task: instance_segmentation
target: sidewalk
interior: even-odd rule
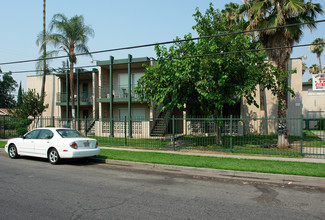
[[[138,162],[124,161],[105,159],[99,159],[97,158],[94,160],[103,162],[112,168],[132,170],[136,170],[146,172],[161,173],[183,177],[187,177],[199,179],[225,181],[229,181],[244,184],[266,184],[282,186],[319,189],[325,192],[325,178],[321,177],[313,177],[292,175],[251,172],[241,171],[225,170],[205,168],[200,168],[180,166],[171,165],[155,164]],[[107,149],[131,151],[144,152],[151,152],[166,153],[186,155],[191,155],[215,157],[246,159],[272,160],[279,161],[303,162],[316,163],[325,163],[325,159],[303,158],[290,158],[274,157],[258,156],[238,155],[220,154],[208,152],[206,153],[179,152],[175,151],[163,151],[122,148],[106,147],[101,147],[101,149]],[[0,153],[5,154],[4,149],[0,148]]]
[[[149,172],[156,172],[179,176],[188,176],[194,178],[238,182],[246,184],[251,183],[270,184],[284,186],[315,188],[325,190],[325,178],[280,174],[275,174],[252,172],[225,170],[202,168],[186,167],[182,166],[168,165],[144,163],[127,161],[121,161],[105,159],[101,160],[111,167],[133,170],[131,169]],[[234,155],[229,155],[210,153],[194,153],[186,152],[164,151],[133,149],[122,148],[104,147],[100,147],[104,149],[125,150],[129,151],[169,153],[187,155],[192,155],[233,158],[244,159],[278,160],[279,161],[304,162],[319,163],[325,163],[325,159],[301,158],[288,158],[274,157],[256,156]]]
[[[205,156],[212,157],[236,158],[239,159],[249,159],[270,160],[284,161],[295,162],[300,162],[321,163],[325,163],[325,159],[307,158],[306,157],[302,158],[287,158],[281,157],[261,156],[240,155],[234,155],[218,153],[209,152],[205,153],[201,153],[183,152],[175,151],[155,150],[150,150],[125,148],[105,147],[99,147],[102,149],[123,150],[129,151],[146,152],[168,153],[174,154],[187,155]]]

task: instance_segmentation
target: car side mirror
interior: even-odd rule
[[[21,135],[20,138],[25,139],[25,136],[23,135]]]

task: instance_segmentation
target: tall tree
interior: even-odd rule
[[[317,74],[321,72],[321,68],[316,64],[314,64],[308,68],[309,72],[312,74]]]
[[[0,77],[0,107],[3,108],[10,108],[14,106],[15,106],[16,102],[15,103],[15,98],[13,94],[13,93],[18,85],[16,81],[13,79],[11,71],[3,74],[2,79],[2,81]]]
[[[72,107],[72,116],[74,117],[75,106],[74,97],[74,66],[77,62],[76,52],[79,53],[83,53],[91,55],[87,46],[87,43],[90,36],[94,36],[94,32],[92,28],[84,23],[84,16],[75,16],[69,19],[65,15],[61,14],[55,14],[52,19],[49,26],[50,33],[47,35],[46,40],[56,48],[63,49],[68,56],[70,70],[69,71],[70,90]]]
[[[19,90],[18,88],[17,102],[17,106],[21,106],[23,101],[22,99],[23,93],[21,85],[21,81],[20,80]]]
[[[41,96],[41,102],[44,103],[45,91],[46,75],[47,71],[46,56],[47,52],[46,51],[46,17],[46,0],[43,0],[43,42],[42,46],[43,50],[43,75],[42,79]]]
[[[139,80],[136,90],[139,96],[140,100],[150,100],[158,107],[163,105],[162,110],[167,109],[171,110],[175,108],[185,111],[191,116],[201,115],[219,117],[225,105],[233,106],[237,100],[245,97],[248,103],[258,105],[255,99],[257,85],[261,84],[263,89],[268,88],[275,92],[276,90],[276,84],[274,80],[276,73],[270,64],[265,62],[265,53],[261,52],[236,53],[236,51],[247,50],[253,50],[261,47],[258,42],[252,42],[252,36],[248,35],[238,35],[234,36],[226,36],[207,39],[201,39],[196,42],[190,41],[176,43],[168,48],[161,46],[155,46],[157,60],[154,65],[146,68],[144,77]],[[206,36],[238,31],[242,29],[242,21],[238,23],[229,24],[228,19],[211,5],[203,15],[198,9],[194,15],[196,25],[192,28],[201,36]],[[216,143],[222,144],[221,133],[220,127],[218,121],[215,128],[216,134]],[[191,38],[191,35],[186,35],[185,39]]]
[[[317,38],[311,43],[315,45],[311,45],[309,48],[312,53],[315,53],[319,62],[319,66],[321,71],[322,69],[321,60],[321,56],[325,46],[325,38]]]
[[[19,118],[26,119],[31,116],[32,117],[35,124],[37,123],[37,120],[43,111],[47,108],[48,108],[48,104],[44,105],[39,94],[37,94],[34,88],[33,90],[29,90],[25,93],[22,94],[22,103],[11,110],[11,114],[15,117]]]
[[[318,14],[322,14],[323,10],[320,4],[314,4],[310,1],[306,3],[304,0],[245,0],[245,4],[241,5],[240,12],[248,17],[247,29],[250,30],[275,27],[291,24],[296,24],[314,21],[317,15]],[[258,38],[265,48],[282,48],[278,49],[267,50],[268,58],[282,71],[287,71],[290,57],[294,43],[299,41],[303,33],[302,30],[304,26],[300,25],[294,26],[264,30],[258,32]],[[279,108],[278,106],[278,118],[286,118],[287,106],[287,92],[284,90],[278,93]],[[287,146],[289,145],[287,134],[283,133],[282,135],[279,135],[279,141],[278,145]],[[287,77],[283,78],[280,78],[279,87],[286,87],[286,85],[282,86],[282,84],[287,84]],[[315,28],[315,23],[310,23],[306,26],[311,30]],[[280,121],[286,128],[286,121]]]
[[[228,21],[228,25],[229,24],[231,25],[239,22],[241,18],[240,14],[238,13],[239,7],[239,5],[231,2],[231,3],[225,5],[225,9],[224,9],[221,11],[224,16],[225,16]]]

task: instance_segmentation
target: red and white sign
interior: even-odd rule
[[[316,74],[318,75],[314,75],[313,78],[313,90],[316,91],[324,91],[325,89],[325,74]]]

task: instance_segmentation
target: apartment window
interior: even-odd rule
[[[132,108],[131,111],[131,116],[133,120],[144,120],[145,118],[145,109],[143,108]],[[128,118],[128,109],[119,109],[119,118],[120,120],[124,120],[126,116],[127,120]]]
[[[119,74],[118,77],[118,95],[121,97],[125,98],[127,97],[128,89],[128,75],[127,73],[125,74]],[[135,88],[137,86],[139,78],[140,79],[143,75],[144,77],[144,73],[133,73],[135,74],[131,74],[131,90]]]

